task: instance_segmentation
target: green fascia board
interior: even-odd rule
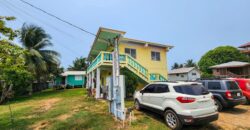
[[[88,58],[90,61],[94,59],[101,51],[106,51],[111,44],[109,41],[114,39],[116,37],[122,34],[122,35],[126,33],[121,31],[109,29],[104,28],[100,28],[98,32],[95,40],[91,48]]]

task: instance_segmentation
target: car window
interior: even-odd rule
[[[143,91],[145,93],[154,93],[155,91],[155,85],[150,85],[146,87]]]
[[[218,90],[221,89],[221,85],[220,82],[208,82],[208,89],[214,90]]]
[[[156,85],[156,93],[164,93],[169,92],[169,90],[168,85],[161,84],[157,84],[159,85]]]
[[[239,89],[238,84],[234,81],[226,81],[226,85],[228,90],[238,90]]]
[[[175,91],[178,93],[186,94],[191,95],[204,95],[209,93],[205,87],[203,85],[199,84],[195,84],[191,85],[186,85],[174,86]]]

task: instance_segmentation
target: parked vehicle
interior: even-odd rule
[[[215,99],[216,105],[218,109],[218,111],[220,111],[224,108],[232,108],[238,105],[243,104],[246,102],[246,99],[238,85],[235,81],[227,79],[217,79],[213,80],[200,80],[200,81],[208,90],[208,91],[212,93]]]
[[[165,121],[166,123],[171,129],[176,130],[181,129],[183,125],[200,124],[208,123],[214,121],[218,119],[218,115],[217,108],[213,99],[213,95],[206,90],[201,83],[187,82],[155,82],[157,83],[152,83],[143,88],[141,91],[135,93],[134,97],[135,101],[135,107],[138,111],[139,109],[144,108],[151,110],[160,114],[164,115]]]
[[[232,80],[236,81],[241,89],[243,93],[244,97],[245,95],[247,99],[247,103],[250,104],[250,79],[238,78],[229,78]]]

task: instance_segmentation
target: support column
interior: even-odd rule
[[[97,68],[96,73],[96,98],[100,98],[100,84],[101,86],[100,79],[100,68]]]
[[[87,79],[86,83],[87,81],[87,87],[86,85],[87,89],[90,88],[90,82],[91,76],[90,78],[90,74],[91,73],[87,74]]]
[[[93,96],[95,83],[94,81],[95,79],[94,80],[95,76],[94,69],[91,73],[91,91]]]

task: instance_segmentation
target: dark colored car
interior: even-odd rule
[[[240,78],[231,78],[231,80],[233,80],[237,82],[242,91],[244,96],[246,96],[248,104],[250,104],[250,79]]]
[[[241,104],[244,104],[246,101],[246,99],[238,85],[234,80],[224,79],[222,80],[200,80],[200,81],[208,90],[210,92],[213,94],[216,104],[218,108],[218,111],[220,111],[224,108],[231,108]]]

